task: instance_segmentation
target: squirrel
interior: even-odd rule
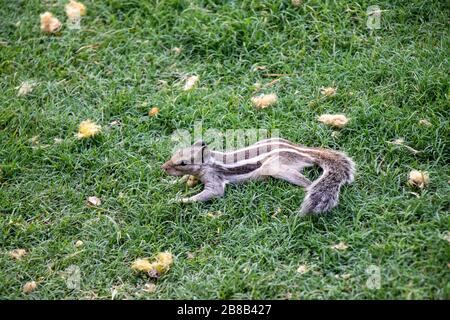
[[[305,188],[307,192],[300,209],[300,215],[324,213],[338,205],[340,186],[354,182],[355,165],[351,158],[341,152],[322,148],[305,147],[280,138],[269,138],[258,142],[248,147],[229,152],[222,152],[210,150],[205,142],[200,140],[190,147],[176,151],[171,158],[160,167],[167,173],[172,176],[194,175],[204,184],[204,190],[197,194],[188,198],[182,198],[181,202],[185,203],[199,201],[205,201],[223,196],[225,192],[225,186],[229,183],[238,183],[253,179],[264,179],[270,176],[279,179],[285,180],[295,185]],[[299,172],[303,169],[318,164],[323,170],[322,176],[312,182]]]

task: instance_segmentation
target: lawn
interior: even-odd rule
[[[79,30],[67,28],[63,1],[7,0],[1,1],[0,42],[0,299],[261,299],[450,299],[449,171],[449,3],[445,1],[305,1],[297,7],[286,1],[195,1],[83,0],[88,9]],[[173,148],[172,133],[179,128],[193,132],[195,122],[201,121],[204,130],[256,129],[278,130],[282,137],[309,146],[319,146],[345,151],[358,164],[355,183],[343,187],[339,206],[326,215],[301,217],[297,213],[304,195],[304,190],[277,179],[228,187],[224,198],[201,204],[180,204],[171,200],[200,191],[201,185],[192,189],[161,171],[160,165],[170,157]],[[152,258],[160,251],[169,251],[175,256],[171,269],[156,280],[134,272],[130,267],[135,258]],[[51,36],[40,31],[39,14],[51,10],[64,24],[60,32]],[[323,113],[344,113],[351,121],[337,134],[316,119]],[[263,84],[260,93],[277,93],[278,103],[261,110],[252,105],[256,82]],[[102,126],[101,134],[91,139],[76,139],[79,124],[88,118]],[[429,172],[430,183],[422,189],[408,185],[408,173],[414,169]],[[379,28],[368,28],[366,9],[375,3],[382,10]],[[192,90],[183,91],[183,78],[190,75],[199,75],[199,82]],[[34,81],[34,91],[18,97],[18,87],[25,81]],[[320,94],[323,87],[337,87],[336,95],[327,98]],[[28,253],[20,259],[12,259],[9,251],[22,248]],[[38,287],[30,293],[22,293],[25,282],[35,281]],[[99,206],[87,205],[86,199],[94,195],[102,200]],[[71,287],[69,279],[78,272],[80,284]],[[156,116],[149,116],[148,111],[156,105],[160,111]],[[155,290],[144,290],[147,283],[155,283]],[[390,143],[403,137],[403,145]],[[345,244],[339,251],[332,245]]]

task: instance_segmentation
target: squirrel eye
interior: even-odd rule
[[[186,161],[182,161],[177,165],[182,166],[188,165],[187,164],[187,162]]]

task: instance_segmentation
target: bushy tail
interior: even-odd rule
[[[322,175],[307,188],[307,193],[305,197],[300,210],[300,214],[304,215],[309,213],[313,213],[317,214],[329,211],[337,205],[339,200],[339,194],[341,185],[353,182],[354,178],[354,164],[352,160],[344,154],[332,151],[327,151],[327,153],[321,154],[316,163],[323,168],[324,171]]]

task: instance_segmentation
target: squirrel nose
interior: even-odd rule
[[[165,170],[168,169],[171,164],[171,161],[170,160],[166,162],[162,165],[161,164],[161,168]]]

